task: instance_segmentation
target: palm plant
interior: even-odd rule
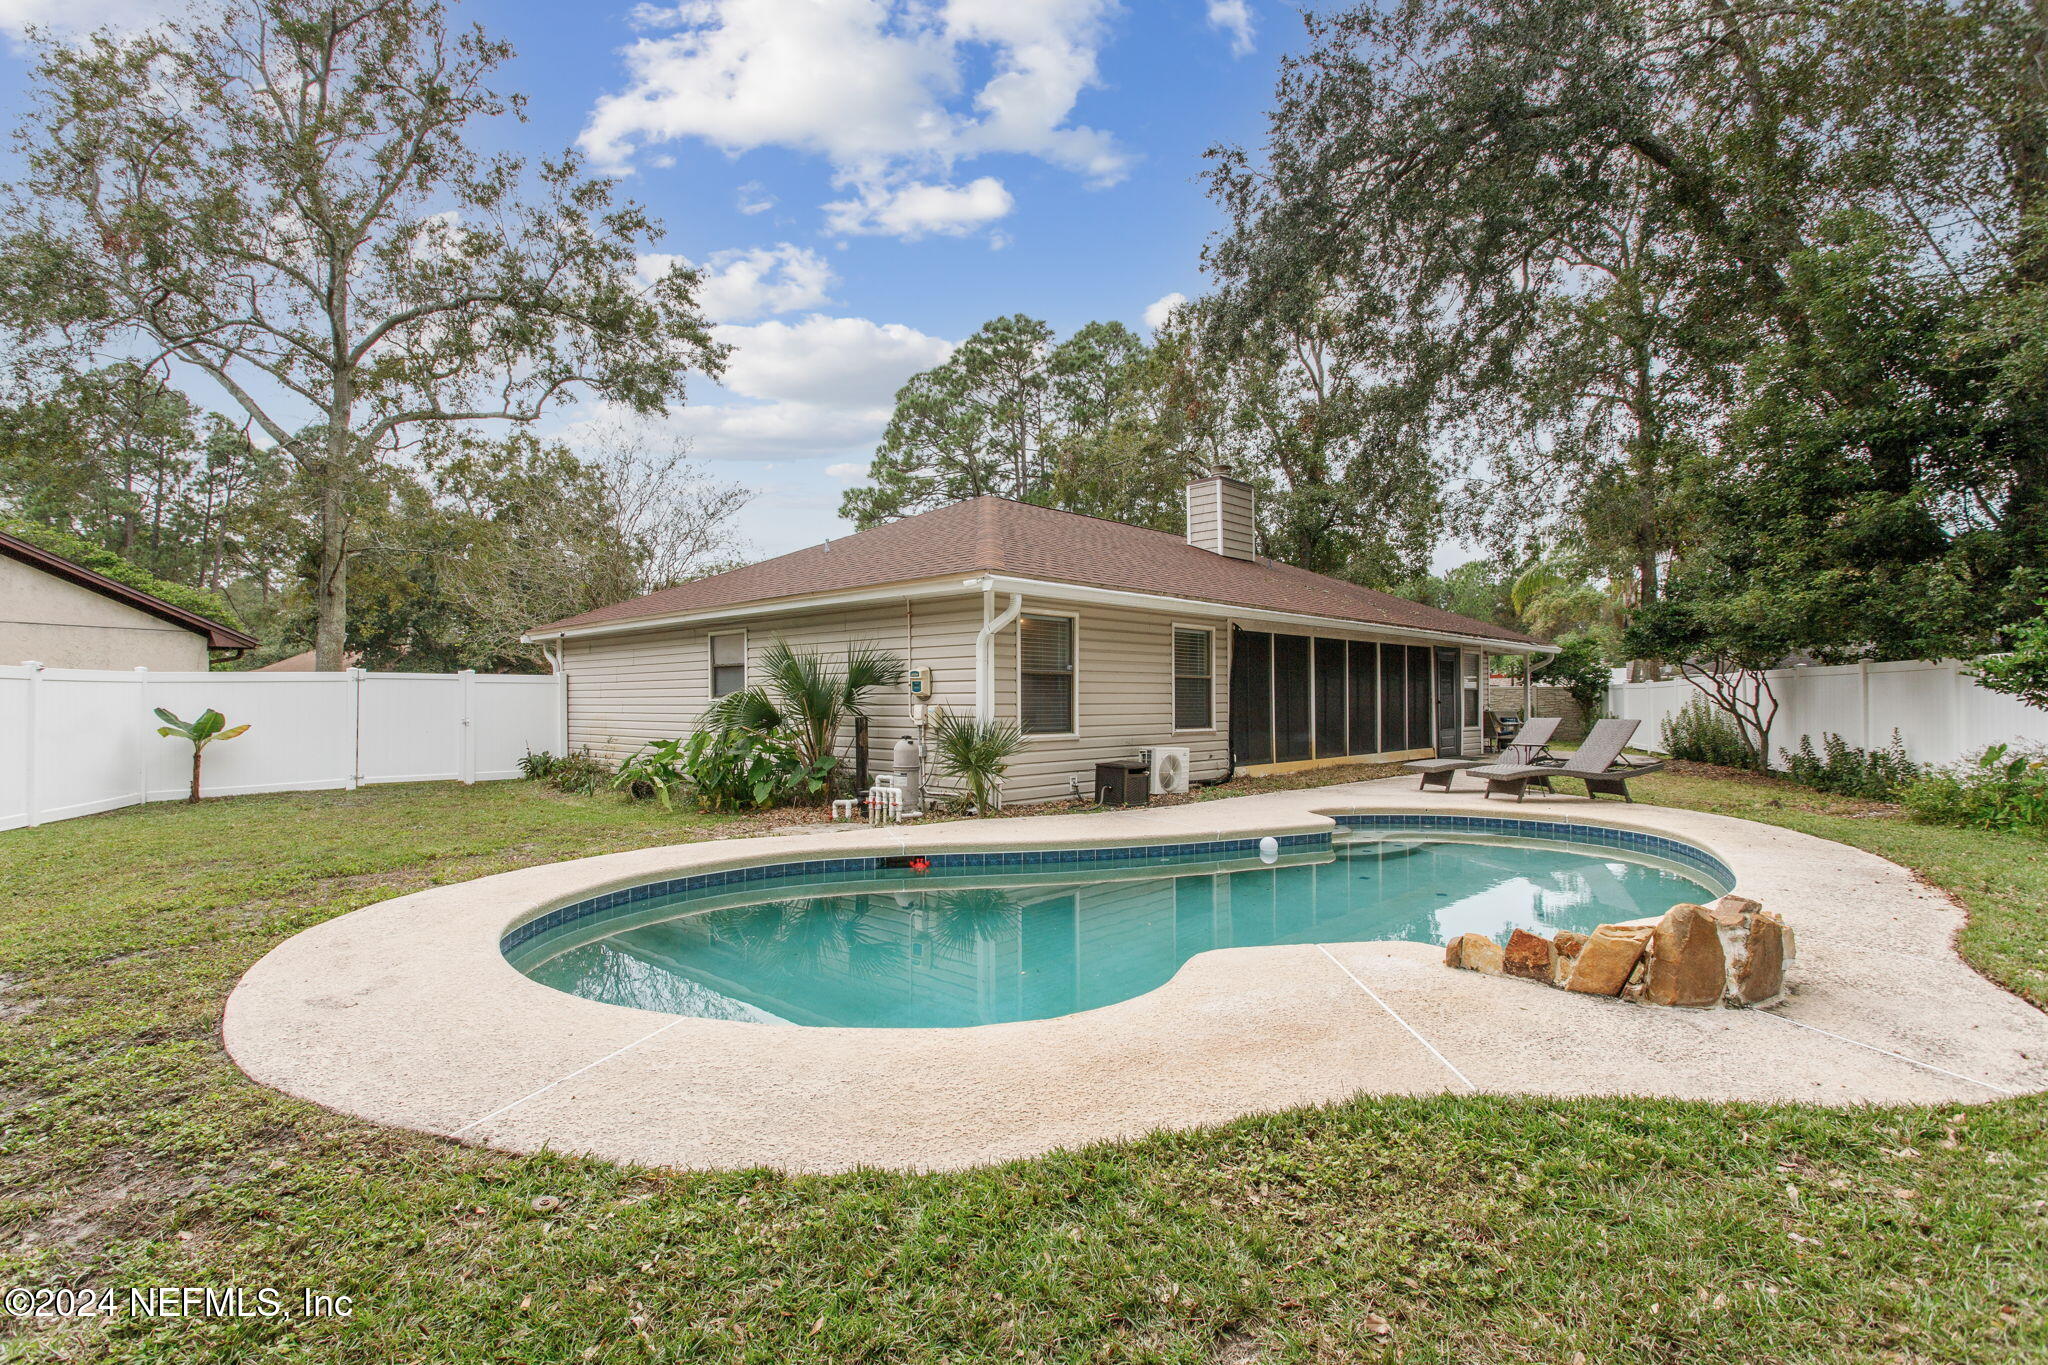
[[[1008,760],[1024,742],[1019,728],[1011,722],[985,721],[941,711],[933,728],[933,745],[939,770],[963,783],[975,815],[992,814]]]
[[[717,700],[705,713],[703,725],[719,731],[744,729],[764,733],[787,731],[808,769],[832,759],[839,726],[848,716],[858,714],[866,693],[902,681],[905,666],[898,655],[871,645],[857,645],[848,649],[841,667],[836,667],[819,653],[794,649],[778,638],[763,651],[755,667],[758,682]]]
[[[190,787],[187,802],[195,803],[201,800],[201,768],[203,749],[214,740],[231,740],[250,729],[248,723],[224,730],[225,720],[221,713],[208,708],[193,722],[186,723],[164,708],[154,708],[154,714],[166,723],[156,731],[161,737],[182,737],[193,745]]]

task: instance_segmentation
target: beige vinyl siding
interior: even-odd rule
[[[1062,603],[1054,598],[1026,597],[1024,611],[1070,614],[1076,618],[1076,736],[1027,737],[1004,782],[1005,800],[1017,803],[1065,797],[1073,793],[1072,779],[1079,778],[1083,792],[1091,790],[1096,762],[1135,759],[1141,748],[1172,745],[1190,748],[1192,780],[1219,779],[1228,769],[1227,696],[1229,645],[1227,627],[1216,621],[1211,683],[1214,730],[1176,732],[1173,727],[1173,627],[1203,624],[1171,613]],[[1017,720],[1020,683],[1016,648],[1017,630],[1013,624],[999,636],[995,653],[997,712],[999,719]]]
[[[1051,595],[1026,597],[1023,611],[1075,617],[1076,735],[1027,737],[1010,767],[1003,791],[1012,804],[1057,799],[1091,789],[1096,762],[1135,759],[1144,747],[1186,746],[1194,781],[1218,780],[1229,771],[1231,622],[1173,612],[1064,602]],[[648,740],[689,734],[709,700],[708,636],[740,628],[726,623],[566,641],[571,745],[616,762]],[[840,654],[852,642],[874,643],[933,671],[933,704],[969,715],[974,705],[974,643],[983,615],[979,593],[951,597],[757,618],[745,622],[750,671],[769,643],[780,637],[799,647]],[[1211,628],[1214,642],[1211,667],[1213,729],[1174,730],[1174,626]],[[870,763],[885,771],[896,739],[910,732],[908,692],[899,685],[871,699]],[[994,688],[999,719],[1017,721],[1020,690],[1015,623],[996,638]],[[1383,641],[1371,628],[1296,630],[1245,620],[1244,628],[1349,640]],[[1466,748],[1476,747],[1477,731],[1466,732]]]
[[[710,699],[709,636],[742,629],[737,624],[721,623],[564,641],[564,662],[569,675],[570,746],[614,762],[648,741],[690,734]],[[745,623],[750,686],[762,652],[779,637],[795,647],[839,655],[853,643],[871,643],[899,654],[907,664],[932,668],[938,703],[972,707],[974,636],[981,618],[978,596],[759,617]],[[870,763],[887,764],[894,742],[909,730],[909,697],[900,685],[875,694],[870,703]]]
[[[1190,544],[1235,559],[1250,560],[1256,557],[1256,507],[1254,490],[1232,481],[1209,479],[1189,484],[1185,497],[1187,530],[1186,538]]]

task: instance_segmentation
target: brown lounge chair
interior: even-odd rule
[[[1556,763],[1548,756],[1546,746],[1561,722],[1557,717],[1539,717],[1528,722],[1498,758],[1511,764]],[[1448,792],[1456,772],[1478,769],[1486,760],[1458,758],[1431,758],[1405,762],[1403,767],[1420,775],[1418,791],[1433,787]]]
[[[1604,794],[1618,795],[1631,802],[1627,779],[1663,770],[1664,764],[1657,760],[1630,760],[1622,753],[1641,721],[1633,719],[1610,719],[1597,722],[1576,751],[1557,763],[1508,763],[1471,768],[1469,774],[1487,781],[1486,795],[1511,794],[1521,801],[1531,781],[1548,786],[1554,777],[1575,777],[1586,783],[1588,799]]]

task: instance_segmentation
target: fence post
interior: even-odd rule
[[[42,823],[38,777],[39,764],[38,725],[39,687],[44,666],[40,661],[24,660],[22,666],[28,670],[23,718],[26,767],[24,788],[25,824],[31,828]]]
[[[475,783],[474,701],[475,669],[464,669],[458,673],[460,694],[459,781],[466,785]]]
[[[1873,741],[1870,661],[1867,656],[1858,660],[1861,708],[1861,748],[1871,750]]]
[[[347,708],[351,741],[351,756],[346,786],[348,790],[358,790],[362,781],[361,745],[362,741],[362,690],[365,672],[359,665],[347,668],[348,680]]]
[[[150,755],[147,741],[151,731],[150,721],[154,718],[149,704],[148,689],[148,667],[136,666],[134,671],[137,676],[139,705],[137,714],[141,727],[136,736],[137,744],[139,802],[146,805],[150,799],[149,782]]]

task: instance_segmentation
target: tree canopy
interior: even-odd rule
[[[296,466],[311,488],[318,540],[316,656],[325,669],[342,662],[354,502],[383,460],[483,421],[533,422],[565,396],[588,391],[639,413],[681,398],[690,372],[718,373],[723,353],[694,307],[695,274],[677,265],[649,286],[636,275],[637,258],[659,228],[607,180],[586,178],[573,151],[530,167],[519,157],[481,154],[468,141],[474,123],[520,114],[519,102],[490,84],[510,49],[478,28],[453,28],[439,0],[235,0],[218,11],[170,20],[138,34],[40,41],[30,108],[21,128],[23,172],[7,196],[0,252],[0,315],[48,359],[78,355],[141,357],[145,369],[166,361],[202,376]]]

